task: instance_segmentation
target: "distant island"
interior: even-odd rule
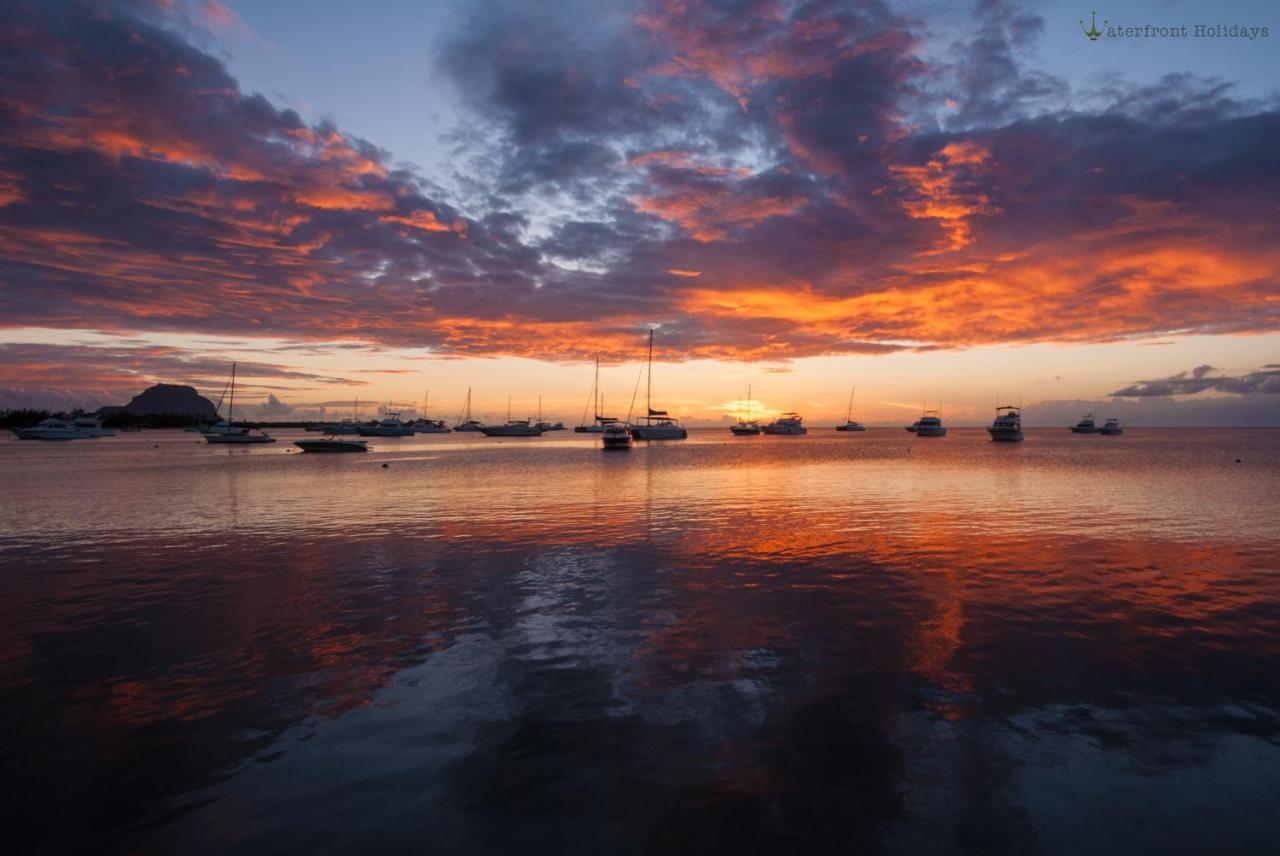
[[[126,405],[100,407],[96,412],[106,427],[183,427],[199,423],[210,424],[218,420],[217,408],[210,400],[202,396],[191,386],[161,383],[152,386],[132,398]],[[35,409],[0,410],[0,428],[20,427],[33,425],[50,416],[61,417],[84,415],[84,411],[77,410],[67,414]]]
[[[132,398],[127,404],[120,406],[105,406],[99,409],[98,414],[105,418],[123,414],[135,416],[166,416],[183,417],[189,422],[197,421],[212,422],[217,420],[217,409],[211,401],[201,395],[191,386],[161,383],[152,386]]]

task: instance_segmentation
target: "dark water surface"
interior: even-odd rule
[[[1134,430],[1117,439],[1033,430],[1021,447],[989,443],[978,430],[929,441],[891,430],[850,437],[816,429],[809,437],[730,438],[726,432],[695,432],[689,441],[605,455],[581,435],[498,441],[461,435],[377,440],[369,456],[301,456],[284,442],[256,449],[213,448],[177,431],[55,445],[0,439],[0,754],[9,852],[204,853],[1255,853],[1276,852],[1280,825],[1280,431]]]

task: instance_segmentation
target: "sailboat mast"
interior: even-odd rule
[[[510,422],[511,416],[511,397],[509,394],[508,400],[508,404],[506,418],[507,421]]]
[[[647,353],[647,367],[646,418],[651,417],[652,413],[651,398],[652,376],[652,349],[654,332],[652,328],[650,332]]]
[[[751,395],[751,386],[749,383],[747,401],[747,416],[748,420],[751,420],[753,413],[753,401]]]
[[[599,381],[599,358],[597,357],[595,361],[595,376],[593,384],[593,402],[595,406],[594,418],[594,424],[598,424],[601,413]]]
[[[234,362],[231,379],[230,401],[229,410],[229,415],[228,424],[234,424],[234,405],[235,387],[236,365]]]

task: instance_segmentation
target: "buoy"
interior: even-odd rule
[[[383,468],[388,468],[390,464],[384,463],[380,466]]]

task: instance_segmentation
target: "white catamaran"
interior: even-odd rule
[[[650,328],[647,355],[647,374],[646,415],[631,426],[631,434],[637,440],[662,440],[687,439],[687,430],[664,410],[656,410],[652,408],[652,354],[654,331]]]

